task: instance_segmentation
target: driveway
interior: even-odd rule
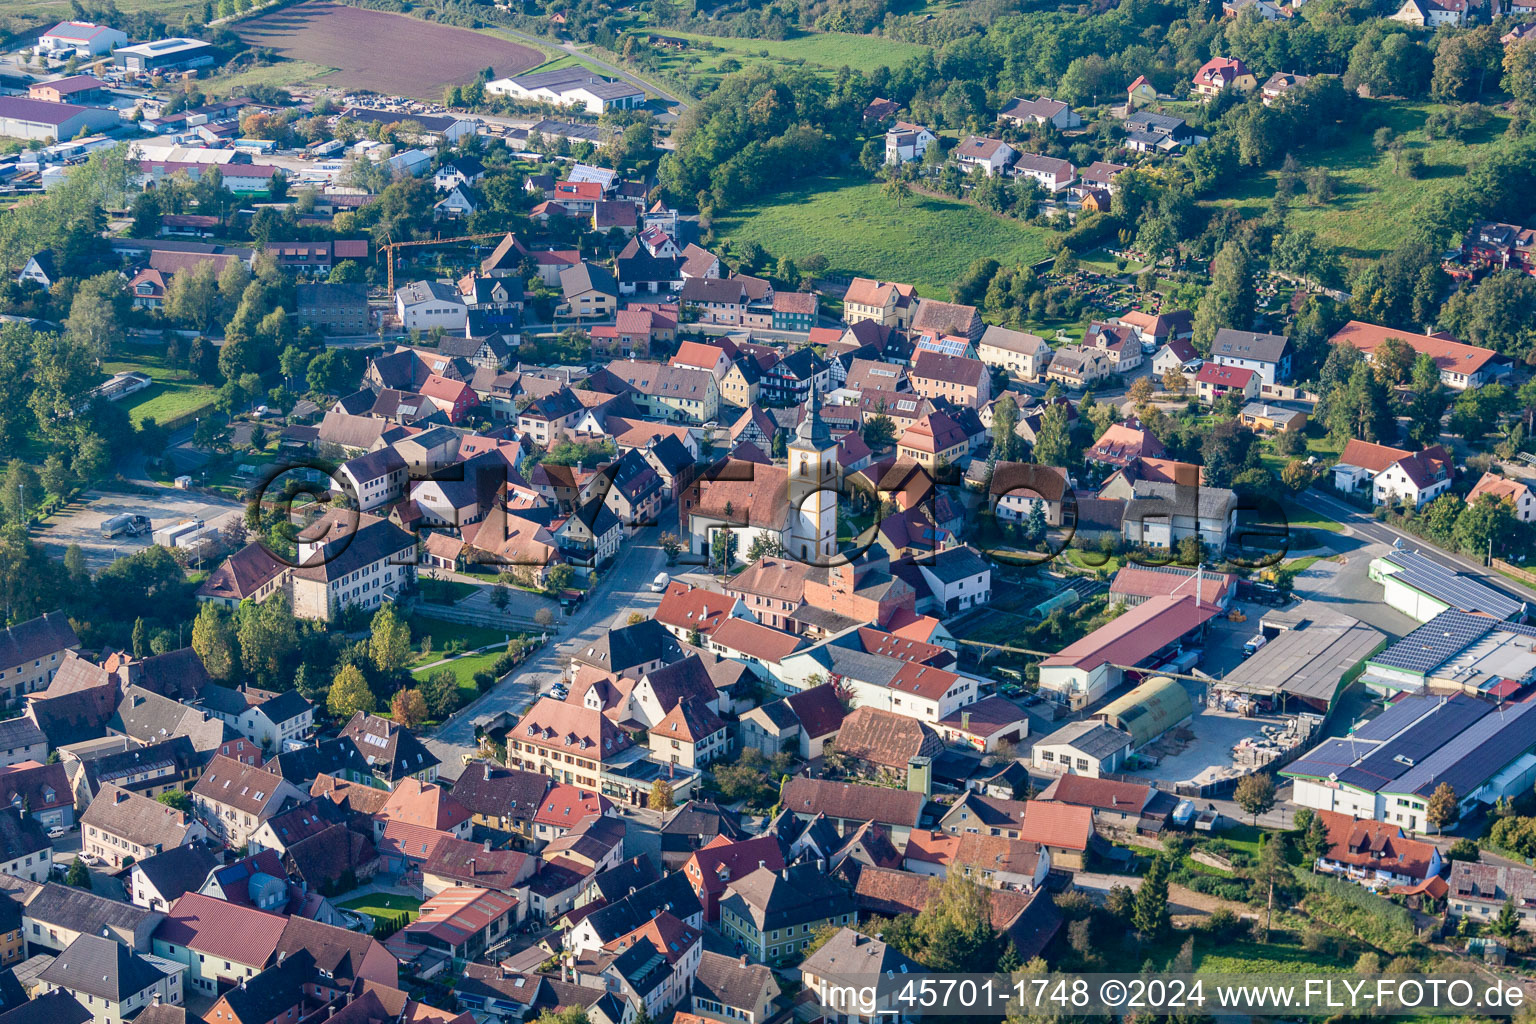
[[[649,585],[664,564],[664,554],[657,545],[660,527],[644,528],[622,546],[615,562],[602,574],[596,588],[568,619],[561,623],[560,633],[566,638],[546,647],[489,691],[451,717],[423,741],[442,762],[439,773],[453,780],[463,771],[463,755],[476,752],[473,719],[498,712],[521,713],[537,694],[547,692],[560,677],[572,651],[603,636],[609,629],[624,625],[632,612],[651,617],[662,596],[649,591]]]

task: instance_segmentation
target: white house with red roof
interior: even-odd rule
[[[1412,885],[1438,875],[1442,865],[1438,849],[1431,843],[1410,838],[1399,825],[1370,820],[1360,820],[1338,812],[1320,810],[1315,812],[1327,830],[1328,848],[1318,859],[1316,866],[1322,871],[1342,875],[1373,887],[1383,884]]]
[[[672,581],[668,586],[653,617],[680,640],[688,640],[695,630],[707,637],[727,619],[734,618],[756,621],[740,598],[692,586],[681,581]]]
[[[1261,380],[1257,371],[1218,364],[1211,362],[1203,364],[1195,379],[1197,394],[1200,401],[1209,404],[1232,394],[1240,395],[1244,402],[1258,396]]]
[[[953,159],[964,169],[979,167],[989,176],[1003,175],[1018,155],[1018,151],[1002,140],[969,135],[952,152]]]
[[[1467,495],[1467,505],[1476,504],[1481,497],[1490,496],[1510,504],[1517,519],[1522,522],[1536,521],[1536,499],[1533,495],[1531,486],[1523,481],[1486,472]]]
[[[1407,501],[1417,509],[1447,491],[1452,483],[1452,456],[1439,444],[1416,452],[1350,438],[1333,468],[1334,486],[1342,491],[1355,492],[1368,489],[1375,505]]]
[[[1445,334],[1424,335],[1359,321],[1349,321],[1329,339],[1332,344],[1347,343],[1360,350],[1370,362],[1376,348],[1389,338],[1401,340],[1417,354],[1428,354],[1435,362],[1440,371],[1442,383],[1454,390],[1465,390],[1487,382],[1508,368],[1493,350],[1461,343]]]

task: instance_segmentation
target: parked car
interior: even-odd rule
[[[1251,656],[1267,644],[1268,639],[1263,633],[1259,633],[1246,642],[1243,649],[1245,658]]]
[[[48,838],[56,840],[63,838],[69,834],[69,829],[61,826],[54,826],[48,830]]]
[[[655,593],[661,593],[665,592],[671,581],[669,573],[662,572],[655,577],[650,585],[650,590]]]

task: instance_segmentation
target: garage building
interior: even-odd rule
[[[210,43],[194,39],[177,37],[123,47],[114,50],[113,59],[116,66],[132,71],[150,72],[154,71],[197,67],[211,65],[214,61],[214,48]]]

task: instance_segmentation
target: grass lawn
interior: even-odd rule
[[[744,66],[760,63],[771,63],[786,66],[814,65],[832,72],[843,66],[868,73],[881,66],[895,68],[929,49],[924,45],[869,36],[844,33],[803,33],[785,41],[720,37],[663,29],[656,32],[671,38],[686,39],[698,45],[680,51],[658,46],[654,51],[654,58],[660,66],[674,73],[701,74],[721,74],[721,62],[732,58]]]
[[[1346,973],[1351,969],[1322,953],[1313,953],[1296,946],[1273,943],[1265,944],[1230,938],[1221,942],[1218,953],[1204,949],[1200,940],[1196,940],[1195,967],[1201,974],[1310,973]]]
[[[281,60],[273,64],[255,67],[239,72],[209,79],[205,87],[206,94],[212,98],[222,98],[230,95],[238,89],[259,85],[287,88],[316,79],[324,75],[335,73],[338,69],[302,60]]]
[[[1027,265],[1048,256],[1055,247],[1055,232],[996,216],[973,206],[946,199],[914,194],[898,211],[894,201],[884,196],[879,183],[848,175],[808,180],[755,206],[745,207],[715,221],[716,234],[737,240],[753,240],[775,256],[801,257],[819,252],[829,260],[829,275],[867,276],[915,284],[924,296],[948,299],[952,284],[978,255],[985,254],[1006,265]]]
[[[411,922],[417,919],[422,901],[405,896],[387,893],[374,892],[338,905],[343,909],[361,912],[376,917],[403,912],[408,912]]]
[[[612,72],[588,60],[573,54],[561,54],[530,70],[519,74],[530,74],[581,67],[602,75],[611,76]],[[508,35],[507,38],[524,45],[529,45],[526,40]],[[489,33],[501,35],[492,28]],[[559,51],[548,51],[555,54]]]
[[[150,416],[163,425],[174,418],[193,414],[213,404],[216,391],[212,386],[199,382],[185,371],[168,368],[160,354],[133,352],[129,358],[105,361],[102,366],[101,381],[119,372],[136,371],[149,375],[155,382],[151,387],[127,397],[120,403],[128,413],[132,423],[137,426]]]
[[[1304,166],[1324,166],[1334,175],[1337,196],[1325,205],[1311,206],[1302,195],[1294,202],[1286,222],[1292,227],[1313,229],[1324,243],[1337,247],[1348,257],[1369,260],[1401,244],[1409,233],[1412,211],[1436,203],[1505,130],[1509,118],[1498,114],[1465,142],[1425,138],[1423,123],[1440,105],[1425,102],[1370,101],[1367,121],[1353,132],[1350,142],[1325,152],[1297,154]],[[1260,215],[1274,194],[1278,171],[1232,176],[1233,189],[1212,202],[1240,207],[1246,217]],[[1407,148],[1419,152],[1426,162],[1420,178],[1411,180],[1394,172],[1391,154],[1377,153],[1372,146],[1373,131],[1383,125],[1390,127]]]
[[[442,664],[413,669],[411,674],[418,679],[425,679],[440,671],[447,670],[453,673],[460,689],[465,694],[464,703],[479,693],[472,679],[477,672],[489,670],[494,663],[506,653],[505,644],[488,651],[460,656]],[[440,660],[442,655],[435,654],[417,660],[425,666]]]
[[[1106,555],[1099,550],[1084,551],[1068,547],[1061,556],[1074,567],[1091,571],[1117,572],[1125,561],[1120,556]]]
[[[479,589],[475,585],[457,580],[439,580],[421,576],[418,582],[424,599],[429,603],[442,604],[453,604]]]
[[[458,640],[467,651],[494,644],[505,644],[508,635],[507,631],[459,623],[452,623],[420,616],[412,616],[409,621],[414,639],[418,642],[422,636],[432,637],[432,653],[418,658],[418,662],[430,662],[440,660],[443,656],[442,651],[449,641]],[[462,586],[471,586],[467,584],[458,584]]]

